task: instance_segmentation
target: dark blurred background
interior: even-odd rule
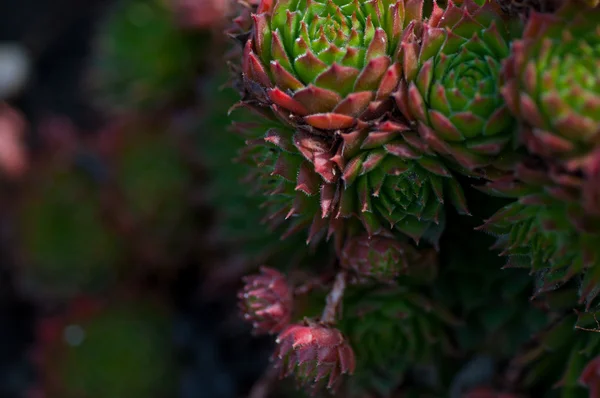
[[[207,110],[205,98],[224,82],[215,71],[224,69],[218,43],[224,12],[216,2],[149,0],[1,0],[0,5],[0,162],[2,173],[0,203],[0,397],[95,398],[245,397],[267,362],[271,341],[254,339],[239,318],[234,299],[240,275],[253,265],[225,239],[221,240],[211,202],[210,171],[196,146],[208,116],[223,114],[211,122],[213,131],[226,128],[225,112],[236,97],[228,94],[216,109]],[[200,17],[214,14],[210,24]]]

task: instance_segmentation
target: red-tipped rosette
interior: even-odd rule
[[[292,292],[284,276],[279,272],[270,268],[262,267],[260,274],[248,276],[244,278],[245,285],[238,295],[239,303],[244,319],[252,323],[255,334],[271,334],[278,333],[289,324],[293,305],[293,297]]]
[[[532,153],[553,160],[572,162],[585,156],[597,148],[600,137],[600,78],[598,74],[600,59],[597,49],[600,44],[600,31],[598,24],[600,17],[600,6],[594,1],[569,0],[561,2],[562,6],[554,13],[532,13],[521,38],[513,42],[510,48],[510,55],[504,62],[502,73],[504,83],[501,89],[507,105],[520,122],[520,139]]]
[[[398,107],[407,118],[415,123],[421,136],[434,151],[451,159],[457,164],[472,172],[499,162],[512,147],[515,123],[499,90],[499,77],[502,61],[509,56],[509,47],[512,36],[511,27],[493,0],[485,0],[481,7],[471,0],[449,1],[446,10],[435,5],[430,19],[425,23],[416,20],[408,26],[403,37],[400,56],[402,60],[403,76],[399,89],[395,94]]]
[[[241,77],[243,81],[245,101],[253,103],[259,102],[264,106],[274,106],[295,123],[306,125],[322,131],[330,131],[351,128],[361,121],[373,120],[391,109],[390,95],[397,85],[400,77],[400,66],[395,57],[403,30],[412,19],[422,19],[423,0],[371,0],[367,1],[349,0],[336,1],[326,0],[315,0],[304,2],[293,2],[281,0],[261,1],[252,17],[253,21],[252,30],[243,42],[244,50]],[[243,25],[244,17],[237,24]]]
[[[328,389],[335,390],[339,385],[342,374],[353,374],[355,367],[355,355],[350,345],[338,329],[313,321],[307,320],[302,324],[290,325],[280,333],[277,339],[277,346],[275,354],[276,368],[280,369],[280,378],[287,377],[294,374],[300,385],[310,388],[314,392],[325,385]]]

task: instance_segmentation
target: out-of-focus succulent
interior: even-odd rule
[[[33,164],[15,210],[16,242],[19,257],[17,273],[20,287],[30,296],[42,300],[54,299],[63,300],[84,292],[99,292],[104,290],[115,280],[119,266],[123,265],[124,255],[122,244],[104,220],[98,189],[93,179],[69,160],[57,159],[41,159]]]
[[[523,39],[514,42],[511,56],[506,62],[504,73],[507,82],[502,91],[510,108],[521,122],[521,138],[531,153],[543,157],[548,164],[556,182],[556,189],[568,193],[566,201],[574,202],[569,209],[587,225],[597,225],[600,214],[600,192],[598,183],[600,176],[600,78],[597,71],[600,67],[600,32],[596,23],[600,18],[600,7],[590,8],[578,0],[568,2],[554,14],[536,14],[530,18]]]
[[[343,248],[340,259],[341,266],[352,271],[360,278],[371,278],[385,282],[391,282],[400,274],[430,279],[435,276],[437,269],[437,256],[434,250],[420,251],[407,242],[403,242],[396,237],[380,235],[369,237],[365,235],[360,235],[348,240]]]
[[[272,1],[262,1],[253,17],[253,29],[245,44],[242,72],[245,101],[268,106],[275,104],[288,121],[294,124],[305,124],[316,129],[328,131],[353,127],[360,120],[372,120],[391,108],[390,95],[398,83],[401,69],[394,59],[403,30],[412,19],[422,19],[422,0],[375,0],[362,2],[354,0],[333,1],[317,0],[308,1],[294,0],[276,0]]]
[[[225,18],[230,11],[234,1],[230,0],[169,0],[174,11],[175,17],[179,26],[189,29],[209,29],[222,27],[225,22]]]
[[[0,101],[0,174],[11,179],[17,179],[23,176],[27,170],[29,161],[25,146],[24,135],[26,124],[25,120],[22,114],[7,104]]]
[[[128,298],[107,302],[81,297],[69,303],[64,313],[43,319],[38,327],[38,339],[36,343],[35,360],[40,375],[39,396],[47,398],[104,398],[153,397],[160,398],[171,395],[176,385],[175,369],[176,365],[172,344],[170,317],[163,307],[148,300],[141,301]]]
[[[234,6],[232,23],[225,32],[233,36],[241,35],[242,36],[248,33],[252,28],[253,19],[252,18],[252,14],[256,13],[261,0],[236,0]]]
[[[453,349],[449,331],[449,327],[458,325],[458,320],[445,308],[412,289],[404,287],[383,288],[363,288],[346,291],[342,317],[338,327],[348,336],[350,344],[355,348],[357,363],[357,372],[349,381],[348,391],[357,396],[369,392],[376,392],[383,395],[389,394],[403,379],[407,370],[416,364],[431,364],[440,352],[450,353]]]
[[[286,377],[293,374],[299,383],[310,388],[314,391],[325,385],[330,389],[334,390],[339,387],[340,377],[344,374],[352,374],[355,369],[355,358],[353,350],[339,330],[329,326],[312,321],[307,320],[302,324],[295,324],[289,326],[281,332],[277,338],[277,346],[275,354],[276,362],[275,366],[280,369],[280,377]]]
[[[279,272],[270,268],[262,267],[260,274],[245,277],[244,280],[245,285],[238,295],[239,303],[244,319],[252,323],[255,332],[261,334],[266,333],[271,334],[281,332],[290,322],[293,303],[293,299],[292,292],[285,277]]]
[[[206,177],[200,198],[204,204],[211,206],[214,220],[208,234],[213,245],[227,247],[219,253],[226,253],[223,266],[211,267],[205,292],[223,283],[237,284],[242,275],[252,271],[262,264],[276,264],[286,270],[301,267],[305,269],[314,267],[320,269],[325,264],[331,262],[332,255],[330,245],[324,244],[306,246],[306,236],[298,234],[282,241],[287,225],[269,222],[269,216],[262,207],[266,194],[255,186],[245,184],[249,170],[248,164],[238,160],[239,153],[246,145],[243,135],[226,133],[232,123],[225,112],[237,98],[237,94],[232,90],[222,90],[218,88],[227,81],[226,76],[216,76],[207,86],[206,95],[212,99],[205,106],[205,113],[190,124],[194,128],[192,132],[197,139],[195,147],[199,154]]]
[[[544,163],[532,161],[519,165],[514,176],[509,176],[488,184],[483,190],[493,195],[515,198],[516,201],[504,207],[491,217],[481,228],[499,237],[494,248],[502,250],[501,254],[510,256],[509,266],[530,268],[536,275],[537,281],[536,293],[552,290],[574,277],[582,277],[580,291],[580,303],[590,306],[600,291],[598,284],[600,280],[600,249],[597,244],[600,236],[600,218],[586,212],[580,205],[580,192],[564,184],[563,174],[555,172]]]
[[[596,398],[600,397],[600,357],[596,357],[587,364],[581,375],[579,380],[583,385],[587,386],[590,391],[590,398]]]
[[[450,202],[462,213],[468,213],[462,189],[452,174],[435,155],[430,152],[411,128],[400,120],[374,122],[371,126],[340,133],[333,138],[312,134],[301,129],[292,130],[273,118],[269,125],[264,118],[259,124],[237,125],[249,137],[249,145],[242,158],[253,168],[250,178],[260,192],[267,195],[267,206],[272,224],[280,225],[291,217],[290,233],[305,229],[309,230],[309,241],[316,237],[336,235],[337,248],[341,249],[342,236],[354,220],[361,223],[370,236],[392,229],[405,234],[418,243],[422,238],[436,245],[444,225],[444,203]],[[274,115],[266,113],[265,118]]]
[[[407,28],[401,51],[403,78],[400,88],[395,96],[398,105],[404,115],[417,123],[420,135],[436,152],[450,157],[459,165],[469,170],[484,167],[494,163],[503,155],[514,149],[515,124],[500,92],[499,79],[502,60],[508,57],[513,28],[498,9],[488,0],[481,8],[471,0],[467,0],[459,8],[450,1],[445,11],[435,5],[431,18],[425,23],[414,23]]]
[[[108,15],[98,33],[89,81],[95,99],[104,109],[120,113],[141,110],[155,110],[185,96],[193,95],[193,82],[196,74],[202,67],[204,56],[211,43],[204,32],[183,32],[179,30],[171,11],[165,0],[121,0]]]
[[[577,0],[565,1],[563,7],[554,14],[534,14],[529,20],[522,39],[515,41],[511,48],[511,55],[506,62],[503,73],[506,81],[502,91],[508,106],[522,123],[521,138],[532,153],[551,158],[559,158],[575,169],[585,162],[585,158],[598,147],[600,140],[600,77],[597,72],[600,67],[600,32],[598,28],[600,17],[600,7],[592,8]]]
[[[185,139],[178,136],[171,122],[160,117],[155,119],[151,118],[134,118],[126,120],[118,120],[100,133],[97,148],[105,158],[109,174],[108,182],[104,184],[104,193],[107,211],[120,231],[126,236],[136,254],[149,264],[153,262],[158,266],[167,264],[170,269],[175,270],[173,263],[177,262],[178,257],[189,255],[196,244],[192,231],[193,221],[193,208],[192,195],[195,179],[195,166],[187,152]]]

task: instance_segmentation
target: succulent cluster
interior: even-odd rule
[[[195,314],[196,305],[213,299],[238,289],[236,320],[217,321],[220,327],[183,320],[176,339],[195,352],[181,359],[198,367],[183,376],[182,396],[196,396],[191,385],[205,385],[207,357],[218,357],[217,336],[231,342],[223,351],[241,363],[241,333],[269,344],[271,364],[249,393],[253,397],[336,393],[347,398],[579,398],[600,396],[600,6],[596,0],[121,0],[110,12],[97,40],[89,77],[94,99],[111,121],[88,136],[58,119],[39,129],[40,152],[26,165],[22,141],[23,121],[6,107],[0,109],[0,162],[4,194],[16,196],[0,206],[0,246],[15,257],[18,291],[34,301],[42,313],[34,360],[41,377],[33,397],[172,397],[175,361],[169,348],[169,311],[153,302],[156,293]],[[301,391],[281,393],[273,382],[293,375]],[[214,378],[230,394],[244,395],[229,379]],[[228,51],[222,48],[227,35],[236,45]],[[252,376],[262,370],[252,359]]]
[[[506,82],[501,89],[507,104],[519,122],[519,136],[531,157],[512,169],[512,174],[488,185],[492,193],[517,198],[515,202],[502,209],[488,222],[501,237],[498,242],[504,253],[512,256],[533,270],[544,274],[541,289],[553,288],[576,276],[583,278],[580,291],[580,301],[590,308],[598,292],[600,254],[595,243],[598,239],[598,167],[598,135],[600,128],[598,92],[600,88],[600,81],[595,71],[600,63],[598,48],[600,37],[597,22],[600,11],[597,7],[587,9],[577,2],[571,2],[552,15],[534,14],[529,20],[522,38],[513,43],[511,56],[505,62],[503,72]]]
[[[483,347],[495,355],[519,348],[550,321],[572,309],[593,311],[600,288],[599,212],[600,56],[600,8],[593,2],[448,1],[427,6],[420,0],[266,0],[244,3],[230,31],[242,46],[232,63],[233,81],[242,98],[234,109],[246,111],[233,127],[247,141],[238,158],[246,166],[254,197],[262,197],[266,222],[275,227],[288,226],[283,238],[302,231],[310,243],[333,240],[335,262],[324,264],[322,286],[330,287],[322,317],[309,316],[303,327],[295,323],[307,314],[285,314],[290,327],[278,336],[278,358],[284,377],[294,372],[301,383],[331,375],[328,388],[334,385],[338,375],[350,370],[346,346],[356,353],[356,373],[347,390],[388,394],[420,363],[442,367],[428,355],[433,347],[468,350]],[[506,266],[529,269],[535,281],[523,274],[503,278],[491,267],[475,273],[477,259],[453,249],[450,243],[472,235],[464,226],[490,233],[498,240],[489,250],[510,258]],[[246,302],[255,282],[248,283],[240,295],[248,320],[265,322],[264,313],[280,313],[287,300],[274,305],[271,285],[260,285],[254,307]],[[524,317],[497,306],[487,307],[486,288],[499,289],[505,300],[525,303],[532,291],[536,304]],[[514,397],[521,379],[497,389],[479,388],[468,393],[474,397]],[[462,220],[472,214],[468,197],[478,197],[472,186],[485,194],[476,200],[487,202],[485,212],[472,213],[484,222]],[[548,295],[564,284],[562,291],[578,294],[557,311]],[[480,324],[483,336],[475,337],[472,321]],[[583,380],[591,380],[595,370],[586,370]],[[438,272],[437,251],[445,268]],[[320,344],[311,330],[329,342]],[[378,377],[392,383],[376,385]],[[451,280],[460,292],[451,292]],[[447,301],[449,309],[434,303]],[[426,387],[439,388],[438,381]]]

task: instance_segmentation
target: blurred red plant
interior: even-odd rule
[[[22,114],[7,104],[5,103],[0,103],[0,167],[5,176],[11,179],[16,179],[24,175],[28,168],[29,164],[27,150],[24,141],[24,134],[26,126],[26,122]]]

